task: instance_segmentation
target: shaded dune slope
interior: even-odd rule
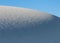
[[[47,14],[49,13],[40,12],[35,10],[24,8],[13,7],[7,6],[0,6],[0,43],[60,43],[59,40],[60,42],[60,18],[53,15]]]

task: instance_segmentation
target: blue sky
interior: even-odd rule
[[[6,6],[4,5],[9,6],[15,6],[20,7],[29,8],[42,11],[45,12],[47,12],[60,17],[60,0],[0,0],[0,5],[2,5]]]

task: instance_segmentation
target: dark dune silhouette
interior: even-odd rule
[[[56,16],[46,13],[37,11],[35,10],[24,8],[13,7],[7,6],[0,6],[0,43],[60,43],[60,18]]]

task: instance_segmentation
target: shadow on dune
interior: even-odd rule
[[[8,23],[8,25],[7,24],[5,24],[6,22],[4,22],[4,24],[2,24],[2,25],[0,24],[0,29],[2,29],[0,30],[0,43],[60,43],[60,18],[57,17],[55,16],[53,17],[54,18],[48,21],[48,20],[42,22],[41,21],[38,21],[38,22],[32,22],[30,23],[27,21],[22,23],[22,24],[16,23],[13,26],[12,23]],[[4,27],[2,28],[2,27]],[[5,24],[5,25],[4,24]]]

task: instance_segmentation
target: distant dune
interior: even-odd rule
[[[13,7],[9,6],[0,6],[0,43],[60,43],[60,18],[53,15],[47,13],[34,10],[26,8]]]

